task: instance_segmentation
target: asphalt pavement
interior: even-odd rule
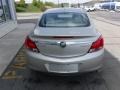
[[[13,61],[9,66],[8,68],[3,75],[0,80],[0,88],[2,88],[2,90],[108,90],[106,84],[106,83],[103,78],[102,79],[101,73],[97,72],[86,73],[76,76],[59,76],[49,75],[38,72],[34,72],[30,70],[26,67],[26,59],[25,55],[24,48],[22,48]]]
[[[101,21],[115,25],[120,26],[120,12],[110,11],[93,11],[95,12],[90,12],[88,13],[92,16],[91,17],[97,20]]]
[[[90,12],[90,14],[101,17],[107,19],[111,20],[112,21],[118,21],[119,23],[120,19],[120,12],[108,11],[97,11],[93,12]]]

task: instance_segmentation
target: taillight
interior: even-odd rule
[[[89,51],[90,53],[93,52],[97,51],[103,48],[104,44],[104,40],[102,36],[101,36],[94,42],[93,42],[91,47]]]
[[[34,41],[32,41],[28,36],[25,41],[25,47],[30,50],[34,52],[39,52],[39,51]]]

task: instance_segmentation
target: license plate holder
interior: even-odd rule
[[[47,70],[50,72],[63,73],[73,73],[78,72],[78,64],[46,64]]]

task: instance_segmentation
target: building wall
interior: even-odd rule
[[[0,0],[0,38],[9,32],[13,30],[17,27],[17,22],[16,13],[15,9],[14,2],[13,0]]]

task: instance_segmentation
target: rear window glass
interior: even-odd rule
[[[41,20],[40,21],[39,26],[42,27],[86,27],[90,25],[90,23],[87,15],[82,13],[51,13],[43,15]]]

